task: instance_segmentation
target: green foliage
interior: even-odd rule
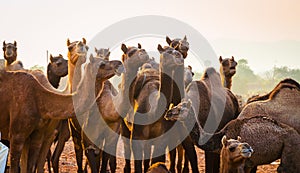
[[[40,70],[44,72],[45,72],[45,70],[43,66],[37,65],[35,65],[31,67],[30,70]]]

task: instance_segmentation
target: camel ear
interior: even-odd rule
[[[59,57],[63,58],[63,55],[61,54],[59,54]]]
[[[224,136],[223,136],[221,141],[223,146],[226,146],[227,142],[227,138],[225,134]]]
[[[110,55],[110,50],[107,54],[107,57],[111,56]]]
[[[17,42],[15,40],[14,42],[14,46],[16,47],[17,46]]]
[[[67,46],[69,46],[71,44],[69,38],[67,40]]]
[[[89,61],[90,59],[90,63],[94,63],[94,58],[92,54],[90,54]]]
[[[128,49],[124,43],[121,45],[121,49],[125,55],[127,53]]]
[[[223,60],[221,55],[219,58],[219,59],[220,64]]]
[[[188,64],[188,69],[192,71],[192,67],[189,65]]]
[[[241,137],[239,136],[238,135],[237,140],[241,142]]]
[[[187,40],[186,34],[183,39],[184,41],[188,41]]]
[[[95,46],[95,51],[97,54],[98,51],[96,47]]]
[[[160,53],[164,52],[165,51],[163,47],[162,47],[159,43],[157,48]]]
[[[52,54],[50,54],[50,61],[53,62],[54,60]]]
[[[166,38],[166,42],[170,45],[172,41],[167,35]]]
[[[231,60],[235,61],[234,60],[234,57],[232,56]]]
[[[140,43],[138,43],[138,48],[141,49],[142,47]]]
[[[5,47],[6,43],[7,42],[3,41],[3,47]]]
[[[86,39],[84,38],[82,38],[84,44],[86,44]]]

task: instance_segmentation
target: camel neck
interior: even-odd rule
[[[168,69],[163,69],[162,67],[160,74],[160,89],[159,87],[160,94],[160,98],[162,98],[162,94],[165,97],[166,101],[166,108],[168,108],[171,103],[172,99],[173,91],[173,81],[172,79],[173,75],[173,71]],[[160,103],[159,105],[161,105]]]
[[[228,88],[230,90],[232,85],[232,81],[231,77],[227,77],[223,75],[222,76],[222,83],[223,87]]]
[[[57,89],[59,86],[59,82],[60,84],[61,77],[54,74],[51,70],[52,69],[48,69],[50,68],[48,65],[47,76],[48,80],[53,87]]]
[[[5,63],[5,67],[11,65],[15,60],[16,62],[16,58],[18,57],[14,56],[13,57],[9,59],[4,55]],[[8,60],[7,61],[7,59],[8,59]]]
[[[82,75],[81,68],[81,64],[77,63],[75,65],[69,61],[68,62],[68,78],[69,88],[70,92],[74,92],[78,85],[81,79]]]
[[[172,103],[175,105],[179,104],[181,101],[185,96],[185,91],[184,74],[184,65],[177,67],[173,74],[173,90]]]

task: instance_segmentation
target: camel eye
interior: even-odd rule
[[[230,152],[234,152],[236,148],[237,147],[230,147],[229,150]]]

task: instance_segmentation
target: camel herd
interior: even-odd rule
[[[17,60],[17,42],[11,43],[2,42],[6,69],[0,71],[0,130],[2,137],[1,141],[10,148],[9,172],[44,172],[44,165],[47,160],[49,172],[59,173],[59,158],[64,148],[65,142],[72,136],[76,155],[77,169],[78,173],[89,171],[93,173],[102,172],[117,172],[116,152],[119,136],[123,140],[125,160],[124,172],[167,172],[189,172],[189,163],[193,172],[199,173],[195,146],[205,150],[205,165],[207,173],[256,172],[257,166],[270,163],[281,158],[277,172],[300,172],[300,97],[300,84],[292,79],[284,79],[268,94],[249,98],[245,105],[240,105],[236,95],[231,91],[232,79],[236,72],[237,63],[234,58],[219,58],[220,66],[220,74],[212,67],[207,68],[200,79],[193,80],[192,66],[185,67],[184,58],[188,58],[189,44],[186,37],[182,39],[171,39],[166,37],[167,46],[158,45],[157,49],[160,54],[160,62],[155,62],[141,45],[133,46],[121,45],[122,55],[121,60],[110,60],[110,49],[95,48],[95,55],[86,56],[89,48],[85,39],[72,42],[67,39],[68,61],[62,55],[54,56],[50,55],[50,62],[47,67],[47,77],[41,70],[25,70],[21,61]],[[114,76],[121,76],[121,82],[116,89],[109,80]],[[68,76],[67,86],[63,91],[58,89],[61,78]],[[165,166],[167,147],[169,151],[170,167]],[[87,157],[87,164],[83,166],[83,156]],[[134,159],[134,169],[131,168],[132,155]],[[171,131],[177,135],[164,135]],[[49,149],[55,144],[54,153]]]

